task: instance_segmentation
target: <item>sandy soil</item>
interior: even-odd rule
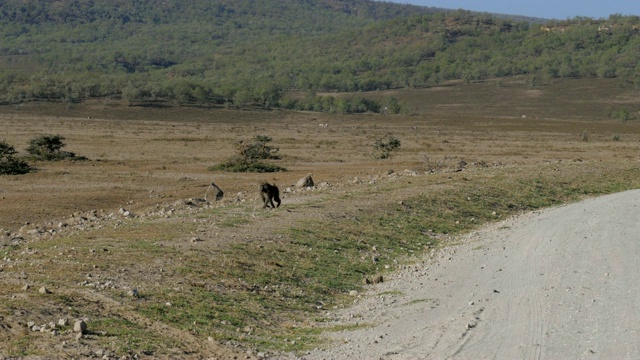
[[[631,191],[587,200],[579,203],[527,214],[498,223],[456,239],[444,251],[433,254],[422,263],[408,266],[354,301],[354,306],[337,314],[333,325],[360,325],[357,330],[334,333],[335,342],[331,349],[307,354],[304,359],[624,359],[640,358],[640,218],[640,191]]]

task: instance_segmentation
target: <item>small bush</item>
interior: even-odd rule
[[[86,157],[80,157],[71,152],[63,151],[61,149],[67,145],[63,141],[65,138],[59,135],[43,135],[32,139],[29,141],[29,145],[26,150],[33,158],[40,160],[55,161],[67,159],[78,160],[86,160]]]
[[[390,97],[385,99],[384,104],[385,104],[384,109],[384,113],[387,114],[391,114],[395,115],[400,114],[405,110],[405,106],[404,106],[399,102],[397,98],[393,97]]]
[[[256,135],[253,142],[239,141],[236,146],[241,156],[245,159],[250,162],[251,161],[265,159],[277,159],[281,158],[276,154],[280,149],[272,147],[266,144],[272,141],[272,138],[265,135]]]
[[[34,170],[28,163],[23,160],[19,159],[14,156],[17,152],[14,147],[8,144],[4,141],[0,141],[0,175],[14,175],[25,174]]]
[[[219,171],[242,172],[255,172],[262,173],[275,172],[279,172],[286,171],[286,168],[281,167],[277,165],[270,164],[258,161],[247,161],[241,157],[233,157],[224,162],[220,164],[209,167],[209,171]]]
[[[612,117],[615,119],[625,122],[631,119],[631,114],[629,110],[625,108],[623,108],[613,112]]]
[[[374,158],[379,159],[386,159],[390,157],[392,152],[399,148],[401,144],[400,140],[391,135],[388,135],[384,137],[375,141],[373,145],[375,150],[374,151]]]
[[[281,159],[277,153],[279,149],[266,144],[272,141],[272,138],[265,135],[255,135],[253,142],[239,141],[236,146],[239,154],[228,159],[223,163],[210,167],[209,170],[214,171],[218,170],[236,172],[257,172],[261,173],[287,171],[283,167],[259,161],[269,159]]]

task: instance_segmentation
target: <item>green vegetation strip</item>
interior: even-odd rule
[[[428,187],[442,180],[435,176],[412,180],[413,186],[424,186],[423,194],[341,215],[339,220],[309,221],[283,230],[281,234],[268,240],[237,242],[213,248],[190,246],[175,240],[197,229],[192,222],[141,221],[85,237],[62,238],[32,244],[29,261],[15,261],[11,272],[29,271],[30,281],[56,288],[70,288],[68,295],[54,293],[6,302],[6,310],[1,316],[23,311],[35,320],[46,322],[58,316],[33,314],[31,309],[49,309],[71,319],[91,314],[91,337],[121,355],[140,350],[149,355],[186,350],[180,339],[156,331],[121,312],[136,312],[153,321],[159,321],[201,339],[211,338],[224,343],[229,342],[264,351],[302,351],[322,345],[322,332],[347,329],[328,325],[325,312],[348,305],[352,298],[348,295],[351,290],[362,290],[364,277],[371,279],[384,272],[387,264],[393,270],[398,261],[412,261],[432,249],[445,246],[438,241],[446,234],[457,234],[517,213],[579,200],[585,197],[611,193],[640,187],[640,170],[629,162],[615,163],[576,163],[520,169],[521,174],[509,169],[497,169],[447,178],[445,190]],[[115,300],[112,310],[105,311],[101,302],[83,296],[83,291],[74,292],[74,283],[84,289],[85,280],[102,284],[106,281],[116,281],[117,288],[94,290]],[[38,355],[39,351],[26,336],[6,340],[13,354]],[[139,287],[140,297],[126,296],[122,286]],[[5,255],[20,260],[20,249],[5,247]],[[261,212],[261,216],[280,216],[274,212]],[[209,212],[225,218],[218,208]],[[236,212],[225,215],[232,219],[238,219]],[[232,226],[233,221],[221,222],[222,226]],[[354,201],[364,194],[352,193]]]
[[[319,334],[328,328],[322,328],[323,312],[336,306],[347,305],[348,291],[362,288],[364,277],[376,274],[399,259],[421,255],[426,250],[440,245],[433,234],[454,234],[470,230],[482,224],[520,212],[578,200],[587,196],[606,194],[640,187],[638,168],[598,169],[577,166],[564,173],[550,168],[539,171],[534,179],[505,173],[486,181],[462,182],[451,189],[414,197],[401,202],[359,212],[348,221],[309,222],[286,230],[286,239],[270,242],[236,244],[210,257],[193,256],[180,273],[191,281],[190,286],[180,291],[161,289],[153,298],[171,302],[171,307],[160,301],[148,301],[140,304],[138,310],[150,318],[169,323],[195,334],[242,343],[265,350],[282,351],[300,351],[319,345]]]

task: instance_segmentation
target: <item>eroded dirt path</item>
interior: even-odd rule
[[[373,324],[373,326],[332,334],[336,341],[333,348],[304,355],[306,359],[613,359],[640,359],[640,256],[640,189],[587,200],[579,203],[527,214],[488,226],[482,230],[461,237],[457,243],[419,264],[409,266],[358,299],[353,307],[338,314],[336,324]]]

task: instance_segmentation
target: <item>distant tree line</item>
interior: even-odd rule
[[[191,2],[121,1],[94,0],[87,2],[64,0],[53,2],[28,2],[9,0],[0,3],[0,105],[32,101],[59,101],[73,103],[92,98],[120,99],[132,105],[160,103],[184,106],[216,106],[241,109],[248,107],[274,108],[279,107],[317,111],[338,112],[380,111],[382,104],[359,97],[287,99],[288,92],[364,92],[397,88],[433,86],[449,80],[473,81],[518,75],[530,76],[532,85],[539,85],[550,79],[591,77],[616,78],[622,83],[640,87],[640,17],[613,15],[606,19],[575,18],[570,20],[539,23],[464,11],[442,12],[435,9],[361,0],[307,1],[265,1],[195,0]]]

